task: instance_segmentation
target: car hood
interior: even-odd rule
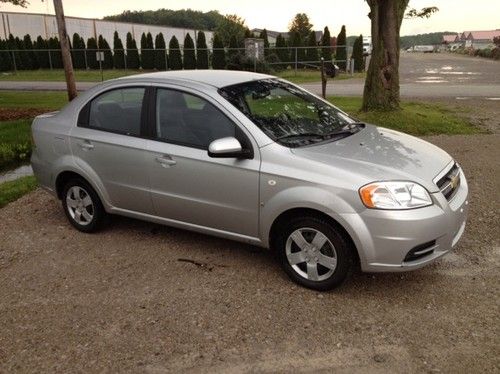
[[[293,153],[300,157],[330,165],[348,172],[357,174],[365,179],[366,183],[383,180],[410,180],[421,184],[431,192],[435,192],[439,190],[432,180],[452,161],[451,156],[441,149],[421,139],[396,131],[367,124],[364,129],[350,136],[336,141],[323,143],[311,146],[291,149]]]

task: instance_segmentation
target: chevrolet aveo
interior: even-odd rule
[[[60,111],[39,116],[33,122],[32,129],[35,146],[31,161],[38,183],[58,197],[71,224],[80,231],[91,232],[100,229],[108,214],[117,214],[227,238],[273,249],[288,276],[301,285],[319,290],[331,289],[343,281],[354,263],[367,272],[414,270],[428,264],[450,251],[463,234],[466,220],[468,187],[462,169],[446,152],[420,139],[381,127],[359,122],[329,103],[286,81],[255,73],[228,71],[179,71],[139,75],[108,81],[83,93]]]

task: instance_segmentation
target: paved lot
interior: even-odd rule
[[[401,78],[401,96],[406,97],[449,97],[462,99],[472,97],[500,100],[500,62],[479,58],[473,58],[448,53],[438,54],[410,53],[402,53],[400,70]],[[338,81],[330,81],[327,87],[327,95],[350,96],[362,96],[364,81],[360,79]],[[18,82],[0,81],[0,89],[17,90],[66,90],[65,82]],[[309,83],[301,85],[307,89],[318,94],[322,93],[320,83]],[[76,87],[80,90],[86,90],[98,83],[92,82],[78,82]]]
[[[437,263],[419,271],[405,274],[354,274],[346,284],[334,292],[320,294],[294,285],[286,277],[268,252],[242,244],[133,220],[116,217],[102,233],[88,235],[76,232],[67,222],[58,202],[40,189],[0,210],[0,372],[94,372],[98,371],[159,373],[168,372],[210,372],[313,371],[349,373],[354,372],[498,372],[500,368],[499,273],[500,260],[499,195],[499,134],[469,136],[440,136],[427,139],[449,151],[462,165],[469,180],[471,213],[465,236],[455,251]]]

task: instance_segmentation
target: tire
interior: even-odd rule
[[[349,242],[342,231],[322,218],[313,216],[295,217],[281,227],[276,242],[276,247],[278,258],[284,270],[293,281],[305,287],[319,291],[328,291],[342,284],[346,278],[352,266],[352,254]]]
[[[80,231],[87,233],[95,232],[101,229],[106,219],[106,213],[100,200],[94,189],[84,180],[80,178],[71,179],[63,188],[62,203],[64,211],[69,221],[74,227]]]

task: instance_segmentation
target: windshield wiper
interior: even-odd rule
[[[353,134],[361,129],[365,127],[365,124],[361,122],[355,122],[346,125],[339,129],[330,133],[327,135],[328,137],[342,135],[349,135]]]
[[[279,141],[293,138],[302,137],[314,138],[314,137],[323,139],[326,136],[321,134],[315,133],[298,133],[296,134],[290,134],[286,135],[276,138],[276,141]]]

